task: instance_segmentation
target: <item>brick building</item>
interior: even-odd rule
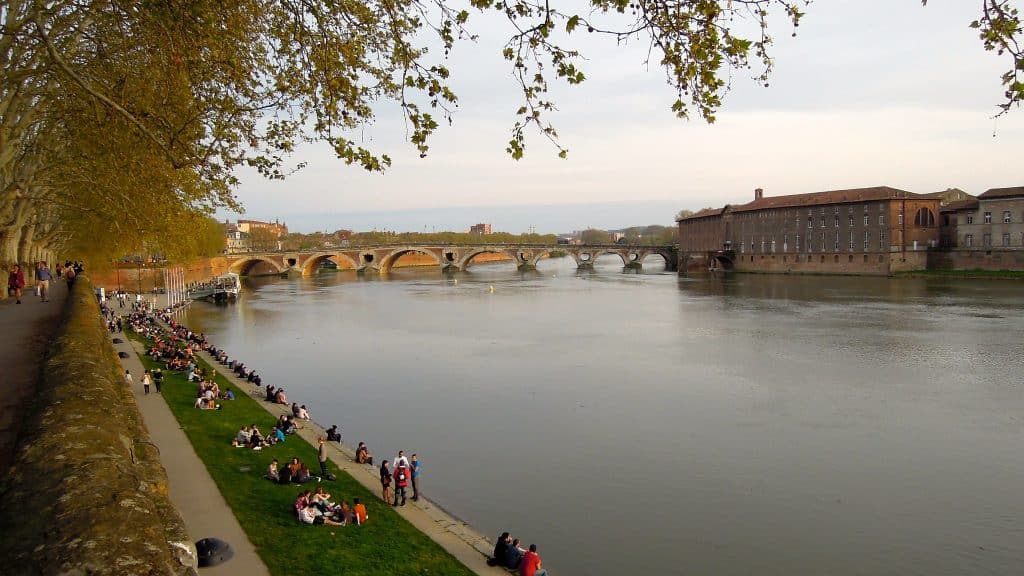
[[[278,238],[288,234],[288,229],[286,224],[280,223],[278,219],[273,222],[266,222],[254,220],[247,220],[239,219],[237,222],[237,227],[239,231],[250,235],[254,229],[264,229],[269,230]]]
[[[939,199],[888,187],[874,187],[772,197],[766,197],[761,189],[756,189],[753,202],[706,210],[678,219],[681,257],[695,263],[733,268],[740,271],[812,273],[886,274],[903,270],[925,269],[927,265],[927,250],[939,244]],[[683,261],[681,271],[688,265]]]
[[[487,223],[479,223],[474,225],[470,228],[469,232],[473,234],[487,235],[492,233],[492,228],[491,224]]]

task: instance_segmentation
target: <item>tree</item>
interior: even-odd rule
[[[572,44],[582,33],[604,35],[621,43],[638,41],[649,45],[650,62],[660,66],[673,93],[668,107],[681,119],[695,115],[712,123],[728,89],[733,70],[744,70],[766,85],[772,68],[770,16],[779,12],[795,31],[807,0],[591,0],[580,7],[537,0],[471,0],[465,9],[445,0],[322,2],[279,0],[108,2],[10,0],[0,4],[0,261],[31,260],[61,250],[86,250],[97,257],[129,244],[137,246],[188,233],[181,219],[205,215],[220,205],[236,209],[234,168],[250,165],[269,178],[282,178],[303,164],[289,165],[288,156],[299,143],[317,140],[329,143],[342,161],[375,171],[389,167],[390,157],[356,143],[359,128],[372,122],[381,106],[398,106],[407,121],[409,142],[424,156],[429,150],[429,138],[444,120],[450,122],[459,97],[450,89],[445,57],[457,43],[473,40],[469,12],[498,14],[509,22],[510,36],[502,52],[519,84],[522,98],[506,149],[514,159],[525,154],[527,129],[535,130],[567,155],[546,115],[556,108],[549,96],[549,82],[584,83],[583,56]],[[983,0],[976,28],[985,47],[1013,61],[1004,78],[1004,112],[1019,105],[1024,93],[1020,18],[1009,0]]]
[[[278,237],[276,233],[266,228],[255,227],[250,229],[249,234],[249,246],[252,251],[270,251],[278,249]]]
[[[580,232],[580,238],[583,243],[588,245],[601,244],[611,244],[611,236],[607,231],[595,229],[588,229]]]

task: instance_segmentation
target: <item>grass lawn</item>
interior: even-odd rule
[[[270,431],[277,420],[256,401],[239,390],[234,401],[222,400],[223,409],[218,411],[193,409],[197,388],[180,374],[165,371],[163,396],[243,528],[272,574],[276,576],[293,576],[297,574],[408,575],[469,575],[473,573],[346,473],[329,464],[329,469],[338,479],[322,484],[335,502],[359,497],[367,507],[369,518],[363,526],[303,525],[296,520],[292,505],[298,493],[306,488],[315,489],[317,484],[281,486],[263,478],[267,465],[276,457],[283,466],[295,455],[308,465],[313,474],[320,473],[316,449],[303,439],[290,435],[286,441],[259,451],[232,447],[231,441],[242,426],[255,423],[263,433]],[[148,356],[141,356],[143,363],[149,370],[158,366]],[[216,379],[222,390],[230,384],[218,373]],[[204,370],[210,365],[201,357]]]

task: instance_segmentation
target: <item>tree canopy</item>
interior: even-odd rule
[[[398,108],[407,122],[409,143],[422,155],[428,154],[431,134],[451,119],[459,99],[450,87],[446,56],[457,43],[473,42],[472,14],[497,14],[508,22],[509,37],[501,53],[519,84],[522,102],[515,115],[506,149],[514,159],[524,155],[528,130],[550,140],[562,156],[567,155],[547,114],[556,108],[549,95],[549,82],[584,83],[583,56],[574,46],[580,34],[605,35],[620,43],[640,41],[649,45],[649,63],[662,69],[671,93],[666,106],[681,119],[696,116],[712,123],[737,69],[766,84],[771,71],[772,28],[787,21],[785,32],[796,33],[808,0],[592,0],[578,4],[533,0],[470,0],[463,4],[446,0],[234,0],[162,0],[97,2],[4,0],[0,10],[0,262],[29,261],[63,251],[99,259],[151,245],[197,247],[209,233],[209,222],[202,219],[218,207],[237,209],[234,169],[248,165],[269,178],[283,178],[303,164],[288,157],[302,142],[327,141],[341,161],[374,171],[387,169],[392,159],[363,145],[357,133],[387,106]],[[1010,111],[1024,96],[1020,17],[1010,0],[983,0],[975,27],[985,47],[1009,58],[1002,111]]]

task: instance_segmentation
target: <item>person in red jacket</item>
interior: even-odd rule
[[[405,460],[400,460],[396,459],[397,464],[394,470],[393,475],[395,483],[393,506],[399,506],[398,499],[400,493],[402,499],[401,506],[406,506],[406,489],[411,480],[411,472]]]
[[[519,566],[519,572],[520,576],[547,576],[547,571],[542,568],[542,563],[540,558],[536,551],[538,546],[531,544],[527,552],[523,556]]]
[[[25,283],[24,274],[19,265],[15,264],[9,274],[8,283],[8,287],[15,295],[17,304],[21,304],[21,296]]]

